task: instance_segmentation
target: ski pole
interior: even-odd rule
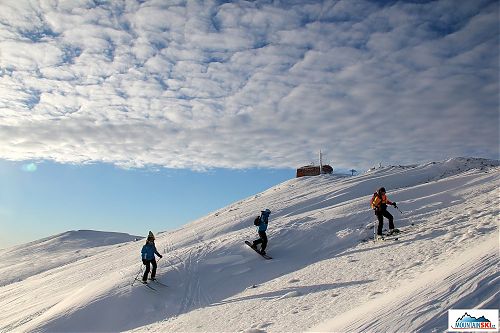
[[[132,286],[133,286],[139,275],[142,271],[142,264],[138,273],[134,279],[133,283],[132,281]]]
[[[396,204],[395,206],[394,204],[394,206],[403,216],[403,213]]]
[[[166,260],[165,258],[166,265],[168,265],[164,268],[172,267],[173,265],[171,261],[167,258]],[[159,263],[160,259],[163,259],[163,257],[159,259],[158,259],[157,263],[158,261]]]
[[[373,241],[376,242],[376,222],[374,222],[373,232],[374,236]]]
[[[376,231],[378,219],[374,221],[373,224],[373,241],[376,242]]]
[[[159,263],[158,265],[159,261],[164,257],[160,257],[156,262],[157,263],[157,267],[159,267]]]

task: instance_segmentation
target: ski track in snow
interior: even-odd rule
[[[210,303],[209,299],[203,291],[200,282],[200,273],[198,269],[198,265],[206,253],[206,246],[203,242],[201,246],[191,247],[186,259],[183,264],[183,270],[186,283],[185,290],[185,294],[184,294],[178,315],[188,312],[196,308],[201,307]]]
[[[37,258],[39,270],[33,272],[20,267],[21,279],[8,272],[0,278],[4,285],[0,287],[0,332],[137,331],[186,332],[271,332],[321,330],[388,332],[414,331],[429,332],[446,330],[448,308],[498,304],[498,259],[499,173],[498,162],[473,159],[453,159],[446,162],[407,167],[389,167],[372,171],[357,177],[309,177],[287,181],[259,194],[233,204],[177,230],[158,234],[156,244],[163,258],[158,261],[158,279],[169,287],[155,286],[156,291],[131,284],[140,266],[139,255],[142,241],[58,252],[60,264],[43,263],[43,254]],[[373,237],[374,216],[368,205],[372,191],[382,185],[389,189],[388,197],[397,202],[404,214],[392,209],[396,226],[402,230],[398,241],[360,242],[364,238]],[[256,214],[268,206],[271,210],[268,253],[275,259],[265,261],[242,242],[257,237],[252,221]],[[10,263],[0,256],[0,270]],[[36,264],[25,256],[26,265]],[[463,267],[473,267],[465,273]]]

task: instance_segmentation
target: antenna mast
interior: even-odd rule
[[[320,170],[320,174],[323,174],[322,161],[322,153],[320,149],[319,154],[319,162]]]

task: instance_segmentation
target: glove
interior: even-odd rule
[[[391,204],[395,207],[397,207],[397,206],[396,202],[394,202]]]
[[[161,258],[164,256],[160,255],[158,256]]]
[[[147,265],[147,260],[146,259],[142,259],[143,264],[146,265]]]

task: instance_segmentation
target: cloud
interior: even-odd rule
[[[498,94],[499,21],[497,1],[435,1],[427,3],[391,2],[384,4],[368,1],[304,1],[278,3],[236,1],[227,3],[134,1],[126,2],[57,2],[3,1],[0,5],[0,158],[14,160],[49,159],[65,163],[105,162],[125,166],[156,165],[177,168],[205,169],[215,167],[241,168],[256,167],[295,167],[308,163],[322,149],[333,165],[360,168],[371,166],[381,160],[387,163],[410,163],[461,155],[473,155],[498,158],[499,135]]]

